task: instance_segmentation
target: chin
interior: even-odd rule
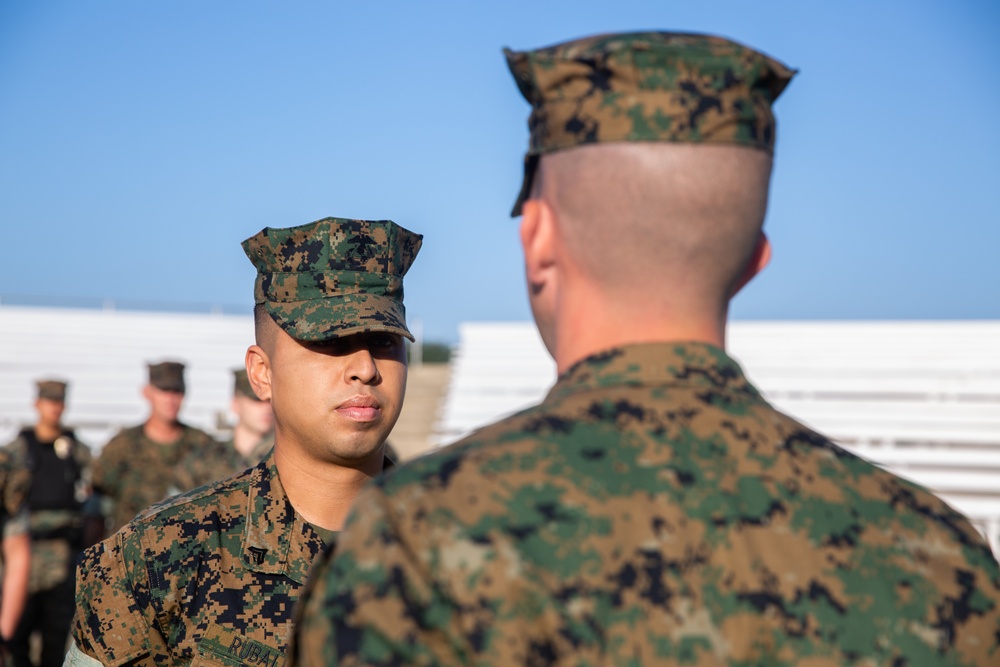
[[[331,448],[331,453],[337,461],[349,465],[363,463],[369,460],[374,456],[382,454],[384,439],[375,442],[367,441],[356,441],[348,443],[340,443]]]

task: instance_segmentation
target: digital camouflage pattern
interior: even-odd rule
[[[7,449],[0,449],[0,539],[25,534],[29,529],[29,520],[26,502],[30,486],[30,475],[24,467],[15,465]],[[0,553],[0,564],[2,564],[2,553]]]
[[[243,242],[243,248],[258,272],[254,290],[255,304],[264,304],[269,314],[292,338],[302,341],[321,341],[366,332],[391,332],[414,340],[406,326],[403,302],[403,277],[410,267],[422,243],[422,236],[409,231],[388,220],[370,221],[328,217],[305,225],[289,228],[267,228]]]
[[[77,650],[105,665],[245,665],[249,667],[279,667],[282,663],[291,624],[293,606],[313,560],[324,545],[319,535],[293,508],[282,487],[272,456],[239,475],[149,508],[117,534],[83,553],[77,587],[77,614],[72,632]]]
[[[539,154],[600,142],[655,141],[738,144],[772,152],[775,140],[775,119],[770,107],[796,72],[785,65],[745,46],[717,36],[664,32],[639,32],[593,36],[531,51],[515,52],[505,48],[508,64],[522,94],[533,107],[529,119],[530,139],[522,188],[512,214],[516,216],[529,195]]]
[[[1000,570],[985,542],[966,519],[924,489],[879,469],[770,407],[723,350],[701,343],[655,343],[621,347],[587,358],[564,373],[542,404],[484,429],[439,453],[414,461],[370,485],[359,497],[332,554],[319,561],[299,615],[292,665],[645,665],[834,667],[855,666],[974,666],[1000,665]]]
[[[113,500],[110,532],[117,531],[142,510],[166,498],[175,485],[173,474],[175,467],[188,453],[202,451],[211,447],[215,441],[210,435],[196,428],[182,424],[183,430],[181,437],[169,444],[160,444],[145,436],[142,425],[124,429],[105,445],[94,465],[93,478],[94,490]]]
[[[175,477],[177,488],[181,491],[189,491],[201,486],[223,479],[254,466],[263,459],[268,456],[275,442],[272,435],[262,439],[248,456],[243,456],[235,447],[232,438],[224,442],[216,442],[209,449],[188,454],[177,467]]]
[[[35,593],[53,588],[73,575],[76,557],[82,547],[83,535],[83,501],[89,495],[92,457],[89,447],[77,440],[72,431],[66,431],[52,443],[41,443],[45,447],[52,447],[62,460],[72,458],[74,465],[66,470],[52,471],[59,473],[72,472],[72,478],[38,478],[31,460],[26,432],[22,431],[15,439],[4,447],[11,465],[25,475],[28,491],[37,484],[51,488],[59,486],[67,488],[68,494],[74,497],[73,507],[53,508],[30,508],[28,521],[31,538],[31,572],[28,593]]]

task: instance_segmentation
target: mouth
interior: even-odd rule
[[[340,404],[336,409],[337,413],[353,421],[360,422],[371,422],[377,420],[381,415],[381,407],[378,401],[374,397],[368,396],[355,396]]]

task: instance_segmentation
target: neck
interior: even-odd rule
[[[318,461],[295,446],[283,445],[279,434],[276,439],[275,462],[282,485],[295,510],[309,523],[328,530],[340,530],[355,498],[365,484],[382,471],[383,451],[380,447],[367,465],[360,468],[346,467],[323,461]]]
[[[263,438],[263,434],[250,429],[241,422],[236,424],[233,430],[233,445],[237,452],[244,456],[248,456]]]
[[[688,307],[682,304],[668,304],[627,300],[610,295],[581,294],[573,299],[566,299],[561,303],[556,319],[552,353],[560,374],[582,359],[599,352],[629,344],[660,342],[704,342],[724,348],[727,317],[726,307],[721,312],[710,309]]]
[[[145,436],[154,442],[161,444],[170,444],[174,442],[181,436],[183,429],[179,422],[162,420],[151,416],[144,425],[143,429]]]
[[[34,428],[34,432],[37,439],[43,442],[52,441],[58,438],[63,432],[61,425],[57,424],[51,424],[39,422]]]

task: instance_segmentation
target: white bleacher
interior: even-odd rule
[[[1000,554],[1000,321],[886,322],[731,322],[727,346],[751,379],[774,405],[866,458],[930,488],[973,519]],[[432,437],[439,444],[446,444],[482,426],[540,401],[555,381],[555,366],[531,323],[479,323],[465,323],[459,327],[460,341],[452,356],[451,382]]]
[[[0,305],[0,445],[10,440],[23,425],[34,423],[35,380],[44,376],[70,381],[65,423],[75,428],[79,437],[97,451],[120,427],[142,422],[149,409],[140,392],[148,377],[145,363],[176,359],[186,364],[187,395],[181,415],[183,421],[218,435],[219,419],[229,419],[229,404],[232,394],[232,369],[242,367],[245,350],[253,341],[253,318],[249,315],[169,313],[27,307]]]

